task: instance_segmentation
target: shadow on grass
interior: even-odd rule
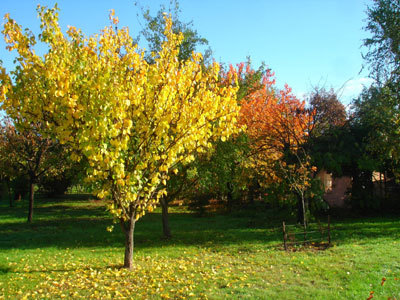
[[[0,275],[2,275],[8,273],[12,271],[12,269],[8,267],[0,266]]]
[[[380,242],[385,239],[396,240],[400,239],[400,219],[397,217],[390,216],[386,217],[362,218],[344,220],[337,223],[333,224],[332,239],[338,243],[359,243]]]
[[[124,247],[124,237],[118,225],[112,233],[106,232],[106,227],[112,225],[112,219],[98,202],[82,201],[68,198],[64,200],[47,201],[35,208],[34,221],[31,225],[25,222],[25,207],[0,209],[0,249],[4,250],[13,248],[24,249],[32,249],[50,247],[69,248],[92,247]],[[235,244],[244,249],[247,243],[258,243],[264,246],[276,246],[282,242],[281,221],[288,218],[285,211],[255,208],[222,215],[215,214],[197,218],[194,214],[177,212],[169,214],[173,238],[169,240],[162,240],[161,213],[153,213],[146,216],[137,223],[135,234],[135,246],[139,249],[170,246],[198,246],[211,247]],[[332,238],[334,243],[352,243],[356,240],[362,242],[370,239],[385,238],[400,238],[400,221],[395,218],[368,218],[370,219],[342,220],[338,223],[332,220]],[[75,205],[78,201],[82,205]]]

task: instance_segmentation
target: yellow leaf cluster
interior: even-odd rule
[[[46,122],[48,133],[62,142],[70,145],[74,150],[74,159],[79,160],[83,155],[89,161],[88,180],[96,184],[99,197],[110,197],[113,201],[113,207],[109,209],[118,217],[126,219],[133,213],[138,218],[154,208],[160,197],[166,193],[164,188],[169,172],[180,162],[187,163],[194,159],[193,152],[209,148],[211,139],[220,138],[225,139],[238,130],[235,124],[239,109],[236,100],[236,87],[220,85],[218,76],[220,67],[217,63],[205,68],[201,65],[201,55],[194,52],[190,60],[178,62],[179,46],[183,38],[182,34],[173,33],[171,19],[166,17],[165,34],[167,38],[152,65],[145,61],[143,52],[130,37],[128,28],[117,29],[118,20],[112,11],[110,15],[111,25],[103,29],[99,34],[87,37],[79,30],[71,26],[65,35],[58,24],[57,8],[48,9],[38,6],[42,32],[38,38],[50,48],[43,58],[36,55],[33,49],[36,40],[22,31],[20,26],[6,15],[3,33],[10,50],[16,49],[21,67],[10,73],[14,83],[3,69],[0,73],[2,106],[10,116],[34,121]]]

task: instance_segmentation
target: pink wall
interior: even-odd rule
[[[325,191],[324,198],[330,207],[345,207],[346,205],[345,201],[347,196],[348,189],[351,189],[352,181],[351,177],[341,177],[335,178],[330,174],[323,170],[318,173],[317,175],[323,183]]]

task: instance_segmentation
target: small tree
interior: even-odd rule
[[[301,208],[298,212],[298,219],[306,225],[305,212],[306,208],[304,195],[310,184],[311,165],[304,147],[312,125],[311,121],[314,113],[305,107],[305,102],[298,99],[293,95],[287,84],[283,90],[278,90],[274,88],[275,81],[271,72],[267,71],[262,80],[262,86],[254,91],[242,100],[240,115],[240,122],[246,126],[252,149],[251,162],[264,179],[262,184],[266,185],[273,182],[286,180],[291,191],[295,193],[298,199],[298,204]]]
[[[142,52],[130,37],[128,28],[118,29],[118,20],[112,11],[110,15],[111,26],[107,27],[98,35],[87,38],[77,29],[70,27],[65,37],[58,24],[57,9],[38,7],[42,31],[39,39],[48,45],[50,51],[42,58],[38,57],[32,49],[36,39],[31,35],[21,32],[20,26],[7,16],[3,31],[10,49],[18,49],[20,65],[14,73],[18,88],[4,72],[2,77],[3,107],[13,119],[20,115],[29,120],[47,123],[51,134],[64,143],[69,144],[76,153],[73,158],[86,157],[89,163],[88,178],[97,188],[97,195],[102,198],[107,197],[113,202],[108,208],[119,221],[125,236],[125,253],[124,266],[131,269],[133,265],[133,235],[136,221],[148,211],[152,211],[166,191],[165,187],[169,172],[179,163],[189,163],[195,156],[186,154],[208,149],[211,140],[229,136],[236,131],[235,122],[238,112],[236,101],[236,88],[232,86],[221,86],[218,76],[220,67],[216,62],[206,69],[201,65],[202,56],[193,52],[191,58],[183,62],[178,61],[179,46],[183,38],[182,34],[173,33],[171,20],[166,17],[165,40],[153,63],[147,63]],[[235,74],[230,74],[232,82],[235,83]]]
[[[27,176],[29,180],[29,199],[28,222],[32,222],[33,214],[35,187],[45,175],[56,175],[62,168],[64,163],[63,156],[63,147],[58,143],[48,138],[44,138],[39,131],[39,125],[32,124],[28,125],[21,123],[16,123],[21,129],[19,130],[8,121],[0,129],[1,140],[0,151],[1,161],[7,162],[8,168],[3,171],[8,178],[15,176]]]
[[[8,141],[6,137],[5,130],[6,127],[5,124],[2,124],[0,138],[0,178],[2,186],[6,190],[9,201],[9,206],[12,207],[13,205],[12,185],[12,181],[18,176],[18,171],[14,167],[9,158],[10,155],[5,151],[8,147]]]

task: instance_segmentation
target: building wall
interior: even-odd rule
[[[335,178],[330,174],[323,170],[317,174],[324,186],[325,193],[324,198],[330,207],[345,207],[346,205],[347,192],[351,188],[352,182],[351,177],[346,177],[346,176]]]

